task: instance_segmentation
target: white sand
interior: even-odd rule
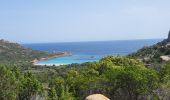
[[[67,64],[44,64],[34,63],[34,65],[41,66],[51,66],[55,65],[56,66],[65,65]]]

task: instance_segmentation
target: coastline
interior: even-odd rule
[[[49,66],[54,66],[52,65],[58,66],[63,65],[65,64],[38,64],[38,62],[51,59],[55,58],[68,56],[72,56],[72,54],[68,52],[63,52],[56,54],[56,55],[43,58],[38,59],[40,60],[36,59],[33,59],[35,60],[31,61],[33,65],[37,65],[44,66],[44,65]]]
[[[40,64],[36,63],[33,65],[38,66],[56,66],[67,65],[65,64]]]

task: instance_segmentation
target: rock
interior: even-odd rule
[[[169,32],[167,41],[170,42],[170,30]]]
[[[167,55],[163,56],[160,56],[161,60],[164,61],[169,61],[170,59],[170,57]]]
[[[90,95],[88,97],[87,96],[85,100],[110,100],[110,99],[101,94],[94,94]]]

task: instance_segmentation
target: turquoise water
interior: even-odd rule
[[[37,50],[45,51],[50,52],[56,51],[63,52],[69,52],[73,54],[73,56],[62,57],[56,58],[51,59],[38,62],[37,64],[51,64],[49,65],[56,64],[56,65],[65,64],[80,63],[97,61],[101,59],[103,57],[110,55],[123,55],[121,56],[127,55],[136,51],[144,46],[147,46],[152,45],[162,40],[160,39],[153,39],[151,40],[135,40],[117,41],[110,41],[92,42],[81,42],[63,43],[48,43],[30,44],[22,44],[26,47],[31,48]]]
[[[41,64],[39,65],[43,64],[46,65],[44,64],[48,65],[59,64],[57,65],[67,64],[77,63],[81,64],[79,63],[89,62],[98,61],[101,57],[87,56],[83,55],[85,56],[81,55],[82,56],[78,55],[74,55],[72,56],[68,56],[56,58],[51,59],[38,62],[37,64]]]

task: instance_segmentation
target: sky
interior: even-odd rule
[[[15,42],[24,43],[59,42],[65,42],[88,41],[127,40],[142,39],[155,39],[166,38],[169,30],[170,30],[170,0],[0,0],[0,38]]]

